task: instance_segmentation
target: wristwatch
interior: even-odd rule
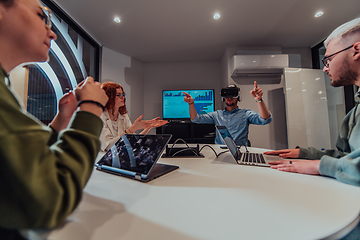
[[[263,102],[263,98],[259,99],[261,100],[256,100],[256,99],[254,100],[258,103]]]

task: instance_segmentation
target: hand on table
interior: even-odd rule
[[[268,163],[271,164],[271,168],[274,169],[281,171],[291,172],[304,174],[315,175],[320,175],[319,171],[320,161],[321,160],[281,160],[277,161],[273,161]]]
[[[300,149],[298,148],[294,149],[285,149],[273,151],[269,151],[263,153],[265,154],[270,155],[277,155],[283,158],[298,158],[300,153]]]

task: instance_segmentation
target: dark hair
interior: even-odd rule
[[[109,98],[109,99],[106,105],[105,104],[105,108],[112,111],[112,115],[114,112],[115,103],[116,93],[117,95],[116,89],[121,89],[124,93],[122,86],[116,83],[111,82],[107,82],[102,84],[101,87],[105,92]],[[127,113],[126,105],[124,104],[124,106],[120,107],[119,110],[120,114],[122,115]],[[126,97],[124,100],[124,103],[126,102]]]
[[[15,1],[16,0],[0,0],[0,4],[2,4],[6,7],[9,7],[13,5]]]
[[[230,84],[232,85],[227,86],[227,88],[236,88],[240,91],[238,92],[241,92],[239,87],[235,84]]]

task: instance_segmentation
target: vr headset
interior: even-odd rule
[[[225,98],[238,98],[238,101],[240,101],[240,90],[237,86],[233,84],[234,85],[229,85],[228,87],[224,88],[221,89],[221,96],[223,99],[224,102]]]

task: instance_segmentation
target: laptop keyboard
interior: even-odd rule
[[[265,160],[262,154],[254,153],[243,153],[244,157],[243,155],[243,160],[242,162],[250,164],[257,164],[261,163],[262,164],[266,164]]]

